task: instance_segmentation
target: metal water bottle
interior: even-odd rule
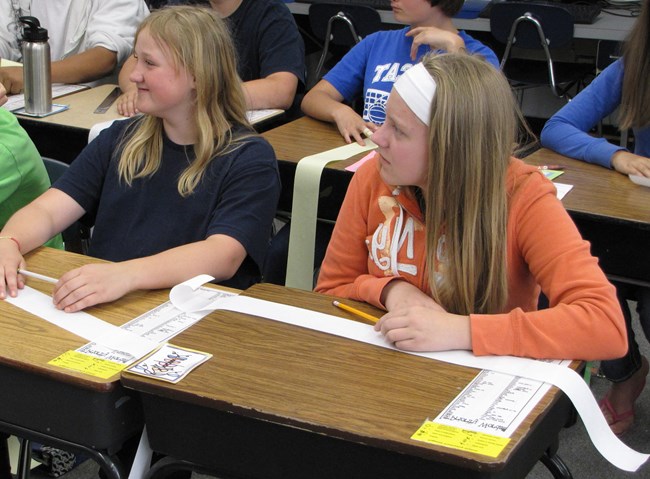
[[[23,59],[24,88],[25,108],[26,113],[41,115],[52,112],[52,104],[51,69],[50,47],[48,41],[48,31],[40,26],[39,20],[32,16],[23,16],[18,19],[24,24],[22,49]]]

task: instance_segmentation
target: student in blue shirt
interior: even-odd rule
[[[650,177],[650,72],[650,6],[647,0],[643,4],[641,13],[624,47],[623,57],[609,66],[585,89],[551,118],[544,127],[541,136],[542,145],[564,155],[610,168],[627,175],[631,174]],[[641,355],[631,325],[631,316],[626,299],[637,299],[637,310],[646,339],[650,339],[650,289],[638,286],[617,284],[618,295],[627,323],[629,349],[627,355],[619,359],[601,362],[601,370],[612,383],[610,390],[600,402],[601,408],[613,432],[620,435],[627,431],[634,423],[634,404],[644,388],[649,368],[647,359]],[[606,139],[591,136],[588,132],[602,119],[615,111],[620,106],[619,126],[622,130],[633,129],[636,146],[632,152],[623,147],[609,143]]]
[[[421,60],[426,53],[438,50],[450,52],[464,51],[481,55],[498,68],[499,62],[493,51],[464,32],[456,30],[451,19],[462,7],[464,0],[396,0],[391,3],[395,19],[410,26],[400,30],[381,31],[367,36],[357,45],[305,95],[301,107],[306,114],[321,120],[335,123],[346,142],[356,141],[363,145],[362,133],[367,129],[373,131],[384,122],[386,101],[395,82],[402,73]],[[363,113],[360,117],[348,104],[363,96]]]

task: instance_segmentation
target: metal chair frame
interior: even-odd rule
[[[328,20],[324,46],[316,69],[316,78],[319,78],[329,50],[329,45],[332,38],[332,30],[334,22],[343,22],[348,28],[356,44],[360,42],[361,38],[357,33],[353,23],[349,17],[342,11],[340,11]]]

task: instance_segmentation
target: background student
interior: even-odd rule
[[[52,62],[52,81],[56,83],[87,83],[102,79],[107,83],[116,82],[119,67],[132,51],[134,34],[138,25],[148,12],[147,7],[143,0],[58,0],[54,2],[50,0],[14,0],[0,2],[0,57],[22,62],[21,42],[22,38],[22,25],[17,21],[20,16],[35,16],[44,28],[48,30]],[[0,71],[0,81],[11,94],[19,93],[23,88],[23,74],[22,67],[2,67]]]
[[[303,90],[305,81],[305,59],[304,44],[291,12],[281,0],[212,0],[208,3],[225,19],[233,37],[237,56],[239,76],[244,83],[244,89],[248,110],[257,109],[275,108],[287,110],[291,109],[297,94]],[[137,111],[135,104],[137,90],[128,79],[133,60],[129,60],[120,74],[120,87],[124,93],[117,101],[118,113],[127,116],[133,116]],[[196,3],[189,0],[170,0],[169,4]]]
[[[116,262],[85,266],[65,273],[54,287],[53,298],[55,307],[70,312],[117,299],[132,290],[166,288],[201,273],[208,273],[222,283],[244,288],[259,279],[280,189],[276,158],[269,144],[254,133],[246,120],[244,95],[237,77],[233,45],[224,22],[210,9],[177,7],[155,11],[143,21],[136,36],[135,55],[137,62],[131,78],[139,90],[138,107],[145,115],[112,125],[90,143],[55,186],[13,216],[0,233],[15,240],[0,240],[0,297],[17,294],[24,281],[15,271],[26,265],[22,256],[85,214],[94,219],[94,233],[88,254]]]
[[[452,52],[464,51],[482,55],[498,69],[500,63],[492,50],[462,31],[458,31],[453,25],[452,18],[462,7],[464,0],[397,0],[391,3],[395,19],[410,26],[400,30],[381,31],[367,36],[357,45],[305,95],[301,105],[304,112],[308,115],[321,120],[335,123],[346,142],[356,141],[364,145],[362,134],[366,127],[373,131],[384,122],[386,101],[396,79],[410,67],[420,61],[424,54],[433,50]],[[363,98],[363,115],[359,115],[349,104],[359,98]]]
[[[379,147],[376,155],[355,173],[343,203],[319,277],[317,291],[363,301],[388,310],[375,327],[399,349],[425,351],[468,349],[479,355],[509,355],[539,358],[610,358],[620,356],[626,349],[625,323],[612,288],[556,195],[553,185],[536,169],[511,156],[516,139],[516,105],[505,76],[479,57],[460,54],[430,55],[399,78],[387,103],[386,121],[372,136]],[[550,299],[550,309],[536,310],[540,289]]]
[[[623,58],[614,62],[595,78],[593,82],[547,122],[541,134],[541,144],[564,155],[610,168],[626,175],[630,174],[650,177],[650,53],[650,5],[644,0],[641,12],[623,49]],[[623,434],[632,426],[634,419],[634,403],[643,390],[649,369],[647,359],[640,354],[631,323],[631,316],[626,298],[637,300],[637,309],[646,340],[650,339],[650,289],[642,287],[617,283],[617,290],[627,323],[629,350],[625,356],[617,360],[601,362],[601,370],[613,384],[600,405],[614,433]],[[635,144],[634,153],[621,146],[610,143],[605,139],[592,136],[588,133],[598,122],[619,108],[619,123],[621,130],[633,129]]]

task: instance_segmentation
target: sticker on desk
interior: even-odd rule
[[[510,441],[510,438],[505,438],[446,425],[427,420],[422,425],[413,435],[411,439],[473,453],[484,455],[495,458],[500,454]]]
[[[181,380],[195,368],[212,357],[211,354],[190,349],[178,347],[167,343],[143,360],[128,368],[127,371],[148,377],[175,383]]]
[[[72,370],[104,379],[107,379],[119,373],[126,365],[104,359],[98,358],[75,351],[70,350],[48,362],[48,364],[63,368]]]
[[[542,170],[542,172],[546,178],[552,181],[553,180],[560,176],[565,172],[560,170],[559,170],[545,169],[547,170]]]

